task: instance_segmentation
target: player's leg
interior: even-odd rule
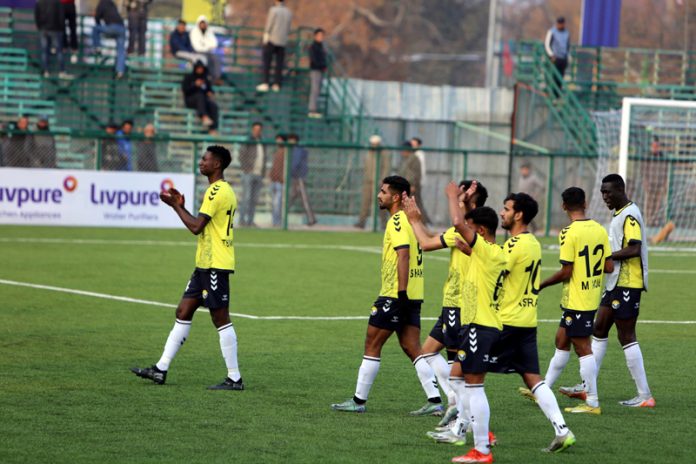
[[[456,405],[455,411],[457,411],[456,420],[444,424],[440,423],[435,431],[427,432],[427,435],[439,443],[447,443],[459,446],[466,444],[466,434],[469,424],[470,413],[468,401],[468,397],[465,390],[466,385],[460,362],[454,362],[451,367],[449,380],[450,384],[455,391]]]
[[[431,367],[435,374],[440,386],[447,397],[450,406],[454,406],[456,401],[455,396],[449,381],[449,377],[451,365],[448,360],[441,356],[440,352],[445,346],[445,334],[443,333],[442,314],[435,323],[429,335],[426,339],[422,347],[423,357]]]
[[[592,353],[590,336],[571,336],[571,341],[579,359],[580,369],[580,374],[586,394],[585,405],[573,408],[566,408],[566,412],[600,414],[601,410],[599,406],[597,387],[597,367],[595,359]]]
[[[642,352],[637,340],[636,331],[637,313],[636,316],[626,319],[616,319],[616,323],[619,341],[623,348],[627,366],[635,383],[638,395],[634,398],[619,403],[625,406],[640,407],[655,407],[655,401],[652,396],[648,383],[643,360]]]
[[[551,389],[558,378],[563,371],[569,360],[570,356],[570,339],[567,335],[564,323],[564,318],[561,318],[561,324],[557,331],[555,339],[555,352],[549,364],[545,378],[545,382]]]
[[[424,357],[420,343],[420,327],[407,323],[397,331],[397,333],[400,345],[405,354],[411,359],[422,387],[427,397],[428,403],[418,410],[411,412],[411,415],[441,415],[443,411],[442,403],[435,373]]]
[[[548,447],[543,449],[543,451],[557,453],[562,451],[575,444],[577,439],[567,425],[558,405],[556,398],[551,390],[538,373],[533,373],[527,372],[522,375],[525,383],[534,396],[538,405],[553,427],[555,435],[554,439]]]
[[[609,293],[603,297],[596,315],[594,323],[594,328],[592,336],[592,351],[596,361],[598,372],[600,368],[607,350],[608,340],[608,336],[611,328],[614,324],[614,314],[611,307],[612,294]]]

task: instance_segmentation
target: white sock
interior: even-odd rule
[[[448,376],[448,384],[450,388],[450,390],[447,394],[448,400],[448,406],[455,406],[456,408],[457,402],[457,395],[455,389],[451,384],[450,378]],[[447,361],[448,367],[448,369],[451,373],[451,368],[453,363],[453,361]]]
[[[562,372],[569,360],[570,356],[570,351],[556,349],[554,355],[551,360],[546,374],[545,382],[551,389],[555,382]]]
[[[637,341],[624,346],[623,348],[628,368],[635,382],[638,393],[641,398],[647,398],[652,396],[648,384],[647,377],[645,372],[642,353]]]
[[[594,356],[595,355],[591,354],[579,358],[580,368],[580,375],[582,379],[584,388],[587,394],[586,403],[590,406],[595,407],[599,407],[597,387],[597,368]]]
[[[236,381],[240,380],[241,376],[238,365],[237,352],[237,336],[232,324],[231,323],[218,328],[220,347],[228,372],[228,376],[231,380]]]
[[[380,367],[380,358],[364,356],[359,371],[355,395],[355,397],[363,401],[367,401],[371,387],[376,377]]]
[[[431,354],[422,355],[434,372],[436,376],[440,386],[447,397],[450,405],[455,404],[452,400],[455,396],[450,385],[448,380],[451,367],[450,366],[443,356],[438,353],[431,353]]]
[[[440,394],[435,373],[426,360],[425,360],[423,355],[417,357],[413,363],[417,373],[420,382],[429,400],[434,399],[440,399]]]
[[[544,381],[541,381],[531,389],[532,392],[537,400],[537,404],[552,424],[556,436],[562,436],[566,434],[568,430],[567,426],[560,410],[556,399],[550,388],[546,385]]]
[[[469,425],[471,414],[470,415],[469,398],[466,389],[466,384],[464,378],[460,377],[450,377],[449,381],[455,393],[458,415],[452,430],[456,435],[464,435]]]
[[[187,321],[176,319],[173,327],[168,337],[161,357],[155,366],[162,371],[167,371],[174,357],[189,335],[192,321]]]
[[[598,374],[606,353],[608,342],[608,338],[598,338],[593,336],[592,339],[591,349],[596,362],[597,369]]]
[[[490,410],[483,384],[477,384],[475,385],[467,385],[467,393],[469,397],[469,401],[471,413],[471,421],[475,448],[481,453],[486,454],[490,454],[489,431]]]

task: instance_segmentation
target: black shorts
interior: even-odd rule
[[[639,314],[640,302],[642,289],[621,287],[617,287],[610,291],[605,291],[600,302],[600,306],[611,308],[614,319],[623,320],[637,318]]]
[[[489,371],[488,365],[497,363],[497,359],[491,358],[492,348],[499,339],[500,333],[498,329],[475,324],[471,324],[462,328],[461,333],[461,342],[457,354],[457,360],[461,365],[463,373],[484,373]]]
[[[430,336],[442,344],[447,348],[456,349],[460,346],[459,335],[461,326],[460,315],[460,309],[455,307],[443,307],[440,315],[438,319],[430,332]]]
[[[584,311],[564,310],[559,326],[566,329],[566,333],[568,337],[575,338],[590,337],[593,332],[593,323],[596,310],[592,311]]]
[[[229,271],[209,270],[196,269],[191,276],[183,295],[183,298],[193,298],[198,300],[200,305],[210,309],[229,308]]]
[[[491,359],[497,361],[488,363],[489,372],[502,373],[523,373],[540,374],[537,345],[537,329],[520,327],[504,326],[498,341],[493,347]]]
[[[394,331],[399,331],[404,325],[411,325],[420,328],[420,314],[422,301],[409,300],[405,307],[400,307],[401,303],[396,298],[384,297],[379,297],[374,303],[371,310],[371,314],[368,324],[383,329]]]

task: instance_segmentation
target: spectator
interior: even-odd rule
[[[71,63],[77,63],[78,57],[77,21],[77,14],[75,0],[60,0],[63,7],[65,20],[63,30],[63,48],[66,49],[70,47],[72,53],[71,58]]]
[[[28,133],[29,121],[27,116],[22,115],[17,121],[14,126],[10,128],[8,138],[5,143],[4,152],[4,160],[5,166],[12,167],[31,167],[32,139],[31,134]]]
[[[272,91],[279,92],[282,81],[282,73],[284,65],[285,49],[290,31],[292,18],[292,13],[285,5],[283,0],[276,0],[274,6],[269,9],[263,36],[263,82],[257,86],[257,91],[266,93],[269,89],[271,61],[275,55],[275,65],[276,63],[274,82],[272,86]]]
[[[125,46],[125,30],[124,23],[113,0],[99,0],[96,10],[95,17],[95,25],[92,31],[92,41],[96,56],[101,56],[101,35],[116,39],[116,49],[115,78],[120,79],[124,76],[126,59]]]
[[[219,58],[215,52],[218,46],[218,41],[213,31],[208,28],[207,19],[203,14],[197,19],[196,26],[190,31],[190,42],[195,52],[203,54],[207,57],[207,64],[212,80],[219,84],[222,73],[222,67]]]
[[[243,198],[240,204],[240,225],[245,226],[257,227],[254,221],[255,211],[259,193],[261,189],[265,173],[266,163],[266,159],[265,148],[262,142],[262,135],[263,125],[259,122],[253,122],[251,134],[246,144],[241,147],[239,155],[240,165],[242,172],[241,178],[242,184],[242,194]]]
[[[59,78],[63,79],[69,77],[65,72],[65,65],[63,51],[63,37],[65,25],[65,18],[63,6],[59,0],[38,0],[35,5],[34,12],[35,25],[39,32],[42,52],[41,53],[41,61],[43,76],[47,79],[50,75],[50,66],[49,62],[52,49],[55,49],[59,70]]]
[[[271,182],[272,206],[272,218],[273,226],[280,227],[282,219],[283,189],[284,185],[285,169],[286,137],[282,134],[278,134],[275,139],[276,143],[276,149],[273,156],[272,166],[269,174],[269,178]]]
[[[290,134],[288,137],[288,142],[291,148],[291,165],[290,176],[292,180],[292,191],[288,208],[290,208],[298,196],[301,198],[303,207],[307,218],[307,226],[313,226],[317,222],[309,201],[309,196],[307,191],[305,179],[308,173],[308,153],[307,149],[298,145],[300,137],[296,134]]]
[[[361,229],[365,227],[367,220],[375,206],[375,196],[379,188],[375,181],[379,182],[386,177],[389,172],[390,160],[388,155],[382,152],[381,145],[382,140],[380,136],[375,134],[370,137],[369,142],[370,146],[365,161],[363,172],[363,177],[361,197],[361,206],[359,218],[354,227]],[[382,210],[381,215],[382,222],[384,223],[386,219],[386,213]]]
[[[545,187],[543,183],[536,175],[533,171],[532,164],[528,161],[523,161],[520,166],[520,176],[518,182],[518,192],[528,194],[537,201],[539,207],[539,211],[544,212],[543,207],[545,198],[544,195]],[[537,228],[536,222],[532,221],[529,225],[531,231],[534,232]]]
[[[50,133],[49,122],[46,117],[41,117],[36,124],[37,131],[32,137],[33,152],[34,156],[32,160],[32,166],[42,168],[56,168],[56,150],[54,137]]]
[[[206,66],[201,62],[196,62],[192,72],[186,76],[182,82],[182,89],[186,106],[196,110],[197,116],[201,119],[201,123],[208,128],[209,132],[213,133],[216,131],[218,123],[218,107],[214,100],[214,91],[208,75]]]
[[[152,0],[127,0],[126,4],[128,16],[128,28],[129,32],[128,41],[128,54],[134,53],[137,41],[138,55],[143,56],[146,50],[146,41],[148,14],[148,8]]]
[[[132,144],[130,137],[133,127],[133,121],[129,120],[125,120],[122,124],[120,130],[117,131],[116,135],[116,139],[120,155],[126,160],[125,171],[133,171],[133,151]]]
[[[422,219],[424,224],[431,223],[424,206],[422,194],[422,186],[421,181],[422,169],[420,161],[415,154],[411,141],[404,141],[401,152],[402,160],[398,170],[397,174],[409,181],[411,188],[410,194],[414,197],[421,211]]]
[[[559,90],[563,88],[563,79],[568,62],[568,58],[570,47],[570,41],[569,34],[565,27],[565,17],[559,17],[556,22],[556,25],[548,30],[545,40],[545,49],[547,54],[560,74],[560,79],[557,77],[553,78]],[[559,97],[556,89],[552,89],[557,98]]]
[[[127,164],[127,159],[122,155],[115,137],[119,129],[117,125],[113,123],[109,123],[105,128],[105,133],[108,135],[102,140],[101,151],[101,170],[116,171],[121,171],[126,170]]]
[[[310,80],[311,86],[309,99],[308,116],[314,118],[320,118],[322,115],[318,111],[318,101],[320,94],[323,75],[327,68],[327,58],[323,43],[325,32],[323,29],[319,28],[314,31],[314,40],[309,49],[310,63]]]
[[[172,55],[178,58],[187,60],[193,64],[199,61],[205,65],[207,65],[207,58],[205,54],[197,53],[194,50],[192,46],[188,31],[186,29],[186,22],[180,19],[175,29],[170,36],[169,44]]]
[[[137,148],[137,170],[143,172],[155,172],[159,171],[158,167],[157,150],[157,144],[154,139],[155,133],[155,128],[152,123],[148,123],[143,129],[144,140],[140,141]]]
[[[426,157],[424,151],[421,149],[422,145],[422,140],[417,137],[412,137],[410,141],[412,147],[416,156],[420,162],[421,166],[421,189],[425,188],[426,182]]]

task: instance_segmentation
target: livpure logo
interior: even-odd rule
[[[155,206],[159,205],[159,191],[137,190],[113,189],[101,189],[94,183],[90,183],[90,201],[96,205],[103,205],[116,206],[117,211],[126,206]],[[169,179],[164,179],[159,187],[163,190],[174,187],[173,182]]]
[[[0,186],[0,203],[15,203],[19,209],[26,203],[35,204],[61,204],[63,199],[63,191],[59,188],[12,187],[8,187]],[[63,182],[63,187],[66,192],[71,193],[76,189],[78,183],[76,178],[72,176],[67,176]]]

